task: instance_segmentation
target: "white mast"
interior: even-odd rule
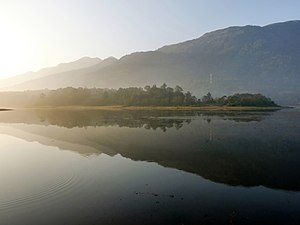
[[[210,84],[214,83],[213,82],[213,76],[214,75],[210,74]]]

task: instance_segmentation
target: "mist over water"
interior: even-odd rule
[[[31,224],[259,224],[297,224],[300,220],[300,113],[298,109],[258,112],[225,112],[183,111],[114,111],[45,109],[41,110],[18,110],[0,113],[0,178],[1,182],[0,203],[0,224],[8,225]]]

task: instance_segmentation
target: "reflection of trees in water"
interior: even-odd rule
[[[181,128],[182,128],[185,123],[188,124],[191,122],[191,119],[169,119],[153,118],[149,118],[149,119],[148,123],[145,123],[143,127],[146,129],[151,129],[155,130],[159,128],[160,129],[164,132],[166,132],[166,130],[173,127],[177,130]]]
[[[114,126],[134,128],[140,128],[151,129],[155,130],[159,129],[165,132],[167,129],[175,127],[177,130],[181,128],[186,124],[190,124],[191,120],[190,118],[172,118],[170,112],[152,111],[108,111],[86,110],[40,110],[35,112],[41,122],[47,122],[52,125],[56,125],[69,128],[77,127],[98,126]]]
[[[247,122],[256,121],[258,122],[263,120],[271,113],[263,112],[259,113],[247,112],[217,112],[183,111],[162,111],[154,110],[150,111],[142,110],[134,111],[130,110],[114,111],[84,110],[40,110],[36,112],[41,121],[47,121],[51,124],[70,128],[75,127],[98,126],[112,126],[129,127],[151,129],[160,129],[165,131],[169,128],[175,127],[176,129],[180,129],[185,123],[188,124],[191,122],[191,117],[209,117],[205,119],[209,122],[215,118],[218,117],[224,120],[232,120],[238,122]]]
[[[299,143],[299,126],[292,126],[288,123],[276,123],[277,119],[287,119],[286,114],[275,115],[275,119],[266,120],[265,123],[259,123],[273,113],[269,112],[217,112],[183,111],[110,111],[88,110],[37,110],[33,113],[29,112],[25,113],[16,111],[4,114],[0,117],[0,121],[10,123],[43,124],[35,131],[47,136],[53,131],[44,125],[50,124],[68,128],[94,126],[100,129],[86,129],[90,132],[78,132],[78,129],[63,130],[62,141],[70,141],[98,149],[107,154],[112,154],[101,147],[105,146],[115,154],[119,154],[132,160],[156,162],[163,166],[170,167],[196,174],[214,181],[231,185],[255,186],[260,185],[288,190],[300,190],[299,174],[300,170]],[[159,132],[152,132],[151,136],[145,129],[168,131],[169,128],[180,129],[180,132],[167,132],[163,135]],[[106,126],[133,127],[142,129],[101,129]],[[288,118],[293,124],[295,119]],[[107,130],[107,132],[98,132],[98,130]],[[192,127],[187,125],[193,121]],[[255,123],[244,124],[251,121]],[[56,126],[53,130],[59,130]],[[75,130],[76,135],[71,132]],[[54,138],[51,133],[50,138]],[[67,138],[63,138],[69,134]]]
[[[182,110],[178,111],[164,110],[121,110],[117,111],[101,110],[97,110],[51,109],[38,109],[40,110],[29,111],[31,110],[23,111],[13,111],[2,115],[0,122],[9,123],[25,123],[34,124],[34,123],[55,125],[70,128],[76,127],[101,126],[114,126],[136,128],[141,128],[166,131],[167,129],[174,128],[178,130],[184,126],[184,124],[188,124],[192,122],[193,117],[202,117],[209,123],[215,119],[219,119],[240,122],[249,122],[254,121],[258,122],[264,120],[267,116],[271,115],[271,112],[237,112],[233,111],[231,112],[225,111],[227,112],[218,111],[220,112],[196,111],[186,111]]]
[[[206,120],[209,124],[213,118],[214,117],[218,117],[223,119],[224,120],[228,120],[238,122],[258,122],[262,121],[267,117],[271,115],[276,110],[271,110],[273,111],[260,111],[254,112],[256,111],[250,112],[252,111],[248,111],[240,112],[242,111],[237,112],[233,111],[223,112],[201,112],[200,115],[207,117]]]
[[[252,122],[258,122],[262,121],[267,117],[271,115],[271,113],[269,112],[227,112],[223,113],[217,112],[208,112],[204,113],[202,112],[197,114],[199,115],[197,116],[203,116],[205,121],[209,124],[208,129],[208,139],[205,141],[208,143],[213,141],[213,129],[214,125],[213,123],[213,119],[217,117],[223,119],[221,120],[229,121],[233,121],[238,123],[243,122],[247,122],[245,123]]]

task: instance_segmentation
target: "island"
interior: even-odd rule
[[[255,110],[264,110],[277,109],[282,108],[269,98],[261,94],[239,93],[228,96],[216,97],[214,98],[210,92],[199,99],[189,91],[184,92],[183,88],[177,85],[173,88],[164,84],[159,87],[155,85],[142,87],[133,87],[114,89],[92,88],[80,88],[69,87],[52,90],[35,90],[19,92],[0,92],[0,107],[20,107],[43,108],[48,107],[55,108],[90,109],[115,110],[168,110]]]

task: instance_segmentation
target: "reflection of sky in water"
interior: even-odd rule
[[[117,115],[98,116],[82,123],[90,123],[85,127],[74,127],[68,118],[65,122],[68,126],[62,126],[64,120],[57,120],[54,112],[48,112],[41,123],[38,114],[27,114],[23,119],[18,117],[16,121],[6,115],[6,122],[2,116],[0,127],[0,177],[1,181],[0,204],[0,224],[90,224],[98,222],[105,224],[173,224],[226,223],[232,218],[242,224],[257,222],[279,222],[296,221],[300,219],[299,170],[300,161],[299,148],[300,135],[299,114],[292,110],[268,114],[263,114],[263,120],[244,121],[234,120],[232,115],[177,115],[174,119],[170,114],[165,118],[163,114],[151,118],[152,124],[166,123],[166,133],[161,129],[146,129],[142,126],[135,126],[147,121],[147,116],[127,114],[127,125],[119,126]],[[167,124],[177,119],[191,120],[178,129]],[[238,118],[249,118],[250,115],[234,115]],[[96,121],[97,125],[93,127],[91,121]],[[105,125],[98,125],[104,120]],[[256,112],[253,117],[259,117]]]

